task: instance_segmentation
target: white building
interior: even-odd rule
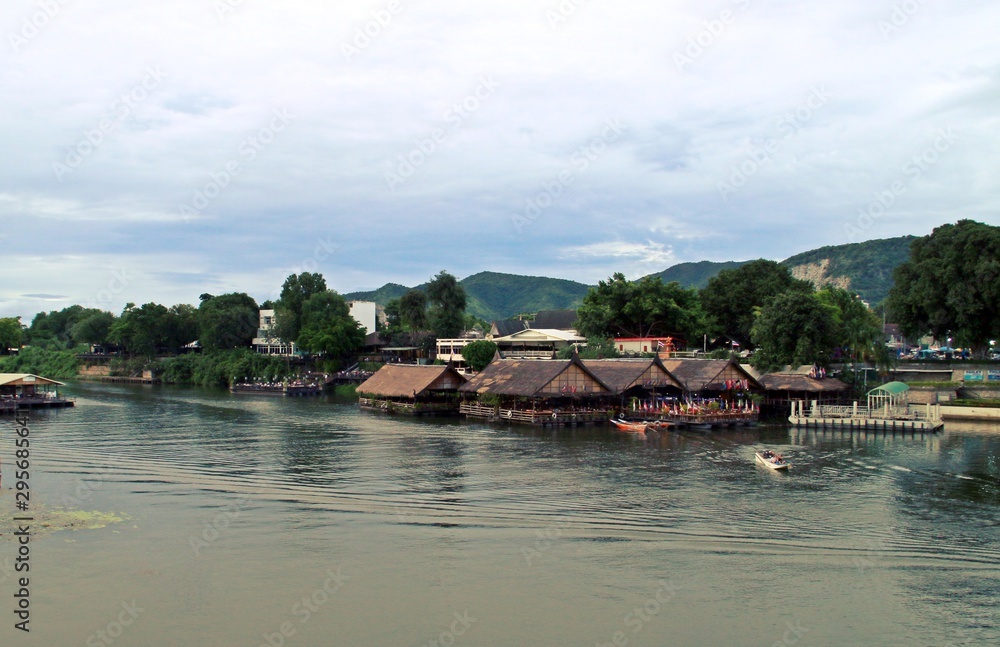
[[[295,354],[295,344],[285,342],[275,337],[271,333],[275,320],[275,311],[272,309],[263,309],[259,311],[259,322],[257,335],[252,341],[253,347],[259,354],[288,356]]]
[[[364,327],[367,335],[376,331],[377,306],[374,302],[364,301],[350,301],[348,303],[350,310],[350,315]]]

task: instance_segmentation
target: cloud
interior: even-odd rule
[[[819,246],[929,231],[964,216],[989,221],[1000,202],[1000,190],[990,171],[1000,140],[994,109],[1000,93],[1000,48],[991,31],[1000,18],[1000,5],[982,0],[950,5],[923,3],[900,15],[893,3],[844,2],[802,6],[776,0],[700,2],[566,3],[399,2],[393,13],[386,2],[210,3],[182,0],[161,6],[111,0],[97,4],[57,2],[60,10],[36,30],[24,30],[39,5],[19,2],[0,21],[1,120],[9,124],[0,153],[0,217],[4,255],[26,265],[5,278],[0,314],[30,317],[39,305],[20,294],[66,295],[62,303],[85,302],[106,287],[111,272],[125,267],[137,278],[108,305],[119,310],[125,301],[196,302],[199,293],[241,290],[262,298],[311,258],[318,239],[335,238],[337,250],[311,263],[344,292],[390,281],[417,285],[444,267],[460,277],[488,269],[593,282],[618,270],[630,275],[658,271],[675,262],[755,257],[780,259]],[[511,219],[561,180],[548,206],[518,231]],[[917,174],[907,170],[950,127],[955,141]],[[863,219],[875,200],[899,180],[906,184],[883,214]],[[400,171],[400,157],[413,166],[403,183],[390,187],[385,174]],[[624,127],[614,138],[602,136],[610,120]]]

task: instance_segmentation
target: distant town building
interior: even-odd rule
[[[633,354],[655,353],[658,354],[662,353],[664,357],[668,357],[668,354],[683,347],[682,345],[683,341],[679,338],[667,336],[668,337],[633,337],[627,338],[623,337],[615,338],[614,343],[619,353],[626,355]]]
[[[378,307],[374,302],[366,301],[349,301],[350,315],[364,327],[367,335],[376,331],[376,322],[378,315]]]
[[[270,355],[289,356],[296,353],[295,343],[286,342],[276,337],[272,333],[275,322],[275,311],[271,309],[261,309],[259,313],[259,322],[257,335],[251,342],[255,351],[261,354]]]

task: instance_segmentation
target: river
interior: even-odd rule
[[[440,419],[416,420],[360,412],[351,402],[238,395],[211,390],[74,383],[65,392],[78,401],[74,409],[30,414],[32,509],[68,507],[120,515],[125,521],[94,529],[61,530],[34,537],[30,545],[30,634],[14,629],[18,575],[8,568],[19,550],[10,535],[0,538],[0,645],[268,646],[531,645],[1000,645],[1000,425],[950,424],[940,434],[823,432],[772,425],[716,431],[672,431],[650,439],[604,429],[539,430]],[[4,489],[14,484],[14,422],[0,418]],[[782,452],[794,465],[788,474],[755,466],[753,452],[765,446]],[[0,513],[9,520],[15,513],[9,492]]]

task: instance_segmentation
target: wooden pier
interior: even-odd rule
[[[469,402],[463,402],[460,406],[459,412],[468,417],[481,419],[493,422],[509,422],[542,427],[571,427],[593,425],[607,425],[609,418],[609,411],[602,409],[590,409],[530,410],[517,409],[498,406],[486,406]]]
[[[927,404],[902,407],[887,406],[872,408],[861,406],[856,402],[849,406],[837,405],[821,405],[815,400],[806,408],[806,402],[801,400],[791,401],[791,414],[788,421],[793,425],[816,428],[855,429],[890,431],[899,430],[936,431],[943,426],[940,409],[940,405]]]

